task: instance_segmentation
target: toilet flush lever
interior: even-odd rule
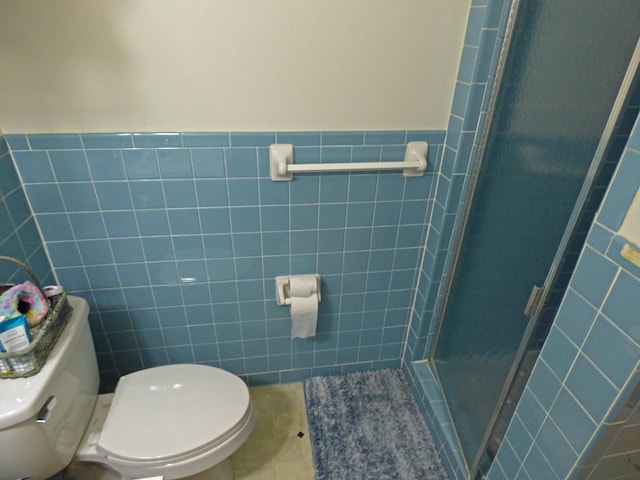
[[[50,396],[42,407],[38,413],[36,418],[36,422],[42,424],[46,423],[52,411],[57,403],[57,398],[54,396]]]

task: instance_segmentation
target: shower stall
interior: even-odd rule
[[[633,1],[610,2],[575,0],[514,0],[486,120],[461,221],[443,304],[438,311],[437,332],[427,354],[449,410],[462,456],[472,479],[490,461],[500,444],[501,438],[556,312],[589,228],[630,130],[640,96],[637,87],[640,28],[640,3]]]

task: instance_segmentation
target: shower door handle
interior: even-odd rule
[[[546,297],[547,290],[544,286],[540,287],[534,285],[531,293],[527,303],[524,310],[525,316],[530,317],[536,315],[542,308],[544,304]]]

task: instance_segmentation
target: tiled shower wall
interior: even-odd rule
[[[7,139],[58,278],[71,293],[86,298],[92,309],[90,321],[99,358],[103,389],[110,390],[121,375],[144,367],[181,362],[194,362],[220,366],[247,378],[250,384],[286,382],[321,373],[339,373],[347,370],[399,366],[431,209],[444,136],[442,131],[384,131],[380,132],[331,132],[7,135]],[[294,143],[296,163],[317,162],[401,161],[408,141],[425,140],[430,144],[426,176],[405,179],[400,172],[297,174],[292,182],[272,182],[269,175],[268,146],[274,143]],[[322,294],[316,338],[290,340],[289,310],[275,304],[275,276],[310,273],[322,274]]]

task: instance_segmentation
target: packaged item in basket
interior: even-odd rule
[[[59,299],[62,294],[64,290],[62,286],[56,285],[54,285],[44,286],[43,291],[46,296],[51,302],[55,302]]]
[[[5,352],[13,352],[22,350],[28,347],[32,340],[30,330],[24,314],[14,318],[8,319],[5,317],[0,317],[0,349]]]
[[[15,352],[25,349],[30,345],[32,339],[28,323],[24,315],[8,319],[5,317],[0,317],[0,351],[8,353]],[[26,355],[22,355],[10,358],[8,362],[11,370],[15,370],[25,373],[35,368],[35,359],[32,352]],[[5,374],[7,361],[0,368]]]

